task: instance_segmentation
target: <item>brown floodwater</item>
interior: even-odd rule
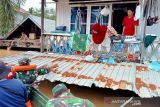
[[[4,49],[0,49],[0,57],[11,56],[11,55],[15,55],[21,52],[22,51],[9,50]]]

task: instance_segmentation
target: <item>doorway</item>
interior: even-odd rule
[[[136,3],[130,3],[128,4],[113,4],[113,13],[112,20],[113,18],[112,23],[112,25],[119,34],[122,34],[123,28],[122,24],[123,20],[123,19],[127,14],[127,9],[129,8],[135,10],[136,8]]]

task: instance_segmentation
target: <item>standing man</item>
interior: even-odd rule
[[[0,61],[0,107],[26,107],[27,97],[28,97],[27,92],[27,90],[23,83],[19,80],[15,79],[7,80],[6,78],[10,72],[11,70],[11,68],[7,66],[6,66],[4,62]]]
[[[134,18],[134,11],[132,9],[128,9],[127,14],[128,15],[124,17],[123,22],[123,33],[122,34],[130,39],[134,38],[137,34],[137,31],[138,21],[135,21]]]

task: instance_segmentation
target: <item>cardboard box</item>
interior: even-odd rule
[[[34,33],[30,33],[29,35],[29,39],[34,40],[36,39],[36,34]]]

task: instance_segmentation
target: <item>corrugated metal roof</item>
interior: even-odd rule
[[[41,17],[36,16],[32,15],[30,15],[26,18],[15,27],[9,32],[5,38],[6,39],[7,38],[17,29],[26,21],[28,20],[26,19],[29,19],[41,29]],[[46,32],[50,32],[55,30],[55,20],[52,20],[44,18],[44,31]]]
[[[52,20],[44,18],[44,28],[45,32],[50,32],[54,30],[55,30],[55,20]],[[41,28],[41,17],[36,16],[32,15],[29,15],[29,17],[34,23],[35,21],[35,24]]]
[[[17,64],[18,60],[19,59],[23,57],[28,57],[32,59],[32,64],[37,64],[38,68],[46,65],[50,67],[52,71],[48,74],[43,76],[39,76],[37,80],[42,80],[47,79],[51,81],[52,82],[56,81],[60,81],[65,82],[69,84],[75,84],[80,86],[84,86],[91,87],[93,84],[98,87],[103,88],[110,88],[114,90],[120,89],[125,90],[129,90],[134,92],[143,98],[160,97],[160,73],[158,72],[153,71],[148,68],[147,65],[132,63],[121,63],[114,65],[105,64],[99,63],[94,63],[86,62],[82,56],[69,55],[57,54],[47,54],[35,52],[26,52],[17,56],[13,56],[2,58],[0,58],[0,60],[4,60],[3,61],[12,65]]]
[[[4,39],[5,37],[0,35],[0,40]]]

